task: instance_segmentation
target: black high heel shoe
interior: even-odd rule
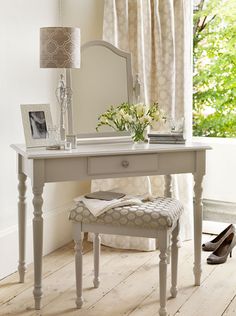
[[[212,251],[216,250],[226,237],[227,238],[231,233],[235,233],[235,228],[233,224],[230,224],[229,226],[218,235],[212,240],[203,244],[202,246],[202,250],[207,251]]]
[[[227,260],[229,253],[231,258],[232,256],[232,249],[235,247],[236,243],[236,234],[233,232],[226,237],[220,245],[207,259],[207,263],[210,264],[220,264],[226,262],[226,261]]]

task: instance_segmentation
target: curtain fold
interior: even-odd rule
[[[137,73],[141,83],[141,93],[140,100],[148,105],[156,100],[168,116],[178,120],[184,116],[185,119],[186,134],[189,140],[192,134],[191,125],[192,95],[192,63],[191,59],[192,9],[191,1],[187,0],[104,0],[104,9],[103,39],[124,50],[132,53],[132,67],[134,78]],[[193,210],[192,195],[192,175],[172,175],[172,190],[173,196],[181,200],[185,206],[185,210],[181,225],[181,236],[183,240],[192,238],[192,214]],[[92,190],[118,188],[125,193],[134,194],[143,194],[148,186],[148,180],[146,176],[145,177],[131,178],[100,180],[92,180]],[[134,239],[130,237],[107,237],[103,241],[106,245],[125,248],[133,248],[145,250],[155,250],[155,240]],[[151,183],[153,196],[164,196],[164,176],[151,176]]]

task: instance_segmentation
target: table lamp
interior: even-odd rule
[[[40,29],[40,68],[58,68],[63,69],[80,68],[80,29],[75,27],[44,27]],[[64,115],[69,105],[71,105],[72,91],[70,86],[68,86],[68,82],[64,78],[63,74],[61,74],[58,86],[56,90],[56,95],[60,108],[60,137],[63,142],[65,139],[65,130]]]

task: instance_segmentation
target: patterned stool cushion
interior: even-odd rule
[[[91,223],[108,224],[111,226],[123,226],[128,227],[151,228],[161,228],[166,227],[171,228],[176,222],[179,218],[183,210],[183,206],[179,201],[172,198],[160,197],[152,201],[144,202],[139,205],[133,205],[118,207],[113,208],[109,210],[97,217],[94,217],[88,209],[82,202],[78,202],[74,208],[70,212],[69,219],[76,222]]]

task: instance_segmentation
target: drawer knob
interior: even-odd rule
[[[124,168],[127,168],[129,165],[129,161],[125,160],[123,160],[122,163],[121,163]]]

